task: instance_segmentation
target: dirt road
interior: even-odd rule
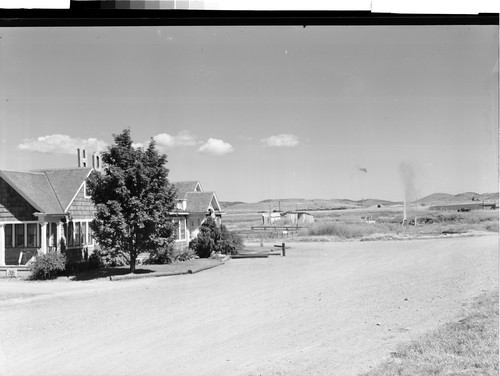
[[[22,297],[0,301],[0,374],[9,375],[356,375],[383,360],[400,342],[409,340],[445,322],[460,317],[462,305],[482,292],[498,287],[498,236],[388,242],[304,243],[291,244],[286,257],[232,260],[220,267],[193,275],[115,282],[106,281],[34,283],[0,280],[0,294]]]

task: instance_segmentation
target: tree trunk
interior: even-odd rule
[[[135,252],[131,252],[130,259],[130,271],[131,273],[135,273],[136,257],[136,256]]]

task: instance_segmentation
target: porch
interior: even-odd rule
[[[58,251],[66,254],[69,261],[82,261],[87,259],[94,246],[94,242],[89,224],[89,220],[71,221],[67,222],[60,221],[60,217],[56,220],[52,218],[48,218],[44,221],[32,221],[8,223],[0,223],[0,267],[5,266],[28,266],[37,254],[44,254],[50,251]]]

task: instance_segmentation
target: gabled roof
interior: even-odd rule
[[[83,183],[87,178],[91,170],[90,168],[73,168],[71,169],[59,169],[43,170],[52,186],[53,189],[64,211],[67,211],[71,203],[80,189]]]
[[[179,182],[174,182],[172,183],[175,187],[177,190],[177,199],[186,199],[186,195],[187,193],[198,192],[202,192],[201,184],[197,181],[181,181]]]
[[[1,171],[0,176],[17,192],[38,211],[45,213],[62,213],[64,212],[45,174],[40,172]]]
[[[190,192],[186,194],[187,206],[186,211],[191,212],[206,213],[211,206],[215,211],[220,211],[220,206],[216,197],[215,192]]]
[[[0,176],[27,201],[37,210],[42,213],[51,214],[60,214],[65,213],[86,179],[90,173],[91,168],[71,168],[73,169],[42,170],[25,172],[0,170]]]

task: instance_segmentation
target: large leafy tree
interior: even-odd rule
[[[162,247],[166,247],[174,240],[173,235],[176,228],[169,215],[175,204],[175,187],[168,182],[167,156],[158,152],[155,142],[152,138],[147,148],[135,148],[132,144],[130,130],[125,129],[120,135],[113,135],[115,141],[101,156],[104,167],[103,172],[93,172],[88,180],[91,197],[97,211],[94,219],[90,225],[97,241],[103,248],[114,256],[123,256],[129,261],[130,271],[134,273],[137,256],[142,252],[153,251]]]

